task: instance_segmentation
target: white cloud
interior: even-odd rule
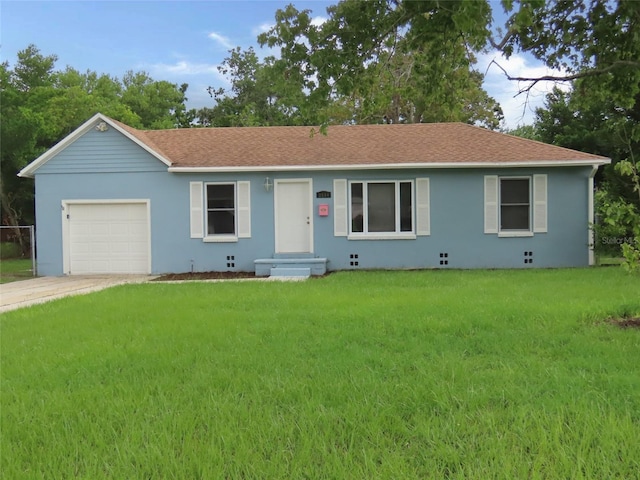
[[[545,76],[561,76],[567,72],[550,69],[534,58],[519,54],[506,58],[499,52],[494,51],[479,56],[477,67],[479,71],[485,74],[484,85],[487,92],[501,104],[505,118],[505,127],[514,128],[519,125],[532,124],[534,120],[536,108],[543,107],[547,93],[551,92],[554,86],[566,91],[570,90],[570,84],[565,82],[545,81],[536,82],[529,90],[525,91],[533,82],[510,80],[506,77],[538,78]]]
[[[202,63],[194,63],[184,60],[180,60],[173,64],[167,64],[161,63],[149,65],[148,68],[155,74],[164,74],[172,76],[189,76],[207,74],[211,74],[218,75],[217,65]]]
[[[212,32],[208,34],[208,38],[212,39],[226,49],[231,49],[235,47],[229,38],[216,32]]]
[[[252,35],[256,36],[262,33],[266,33],[274,27],[275,27],[275,23],[269,23],[265,22],[255,27],[251,30]],[[311,19],[311,25],[318,27],[322,26],[329,18],[322,16],[316,16]]]
[[[275,24],[269,23],[263,23],[258,26],[253,28],[252,28],[251,32],[253,36],[256,36],[262,33],[265,33],[275,26]]]
[[[317,16],[311,19],[311,25],[318,27],[323,25],[324,23],[328,21],[328,18],[321,16]]]

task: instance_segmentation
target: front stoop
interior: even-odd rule
[[[297,277],[308,278],[311,274],[311,268],[303,268],[285,267],[287,268],[280,267],[270,268],[270,277]]]
[[[263,259],[256,259],[254,262],[256,276],[262,277],[266,276],[277,277],[308,277],[312,275],[324,275],[326,272],[327,258],[301,257],[286,256],[285,258],[278,257]]]

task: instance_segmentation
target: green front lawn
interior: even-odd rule
[[[640,314],[640,279],[615,268],[505,271],[343,272],[301,283],[245,282],[128,285],[3,314],[1,321],[1,470],[4,478],[168,479],[277,478],[458,478],[462,479],[637,478],[640,462],[640,328],[621,328],[606,321],[609,317]]]

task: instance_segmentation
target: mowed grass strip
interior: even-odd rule
[[[1,470],[4,478],[154,478],[467,478],[637,478],[640,462],[640,330],[621,329],[605,321],[610,316],[640,314],[640,277],[627,275],[620,269],[601,269],[503,271],[344,272],[300,283],[246,282],[126,285],[89,295],[65,299],[4,314],[1,323]]]

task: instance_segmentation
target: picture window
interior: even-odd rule
[[[350,183],[350,191],[351,234],[366,234],[412,233],[414,229],[413,210],[413,181],[363,181]]]

